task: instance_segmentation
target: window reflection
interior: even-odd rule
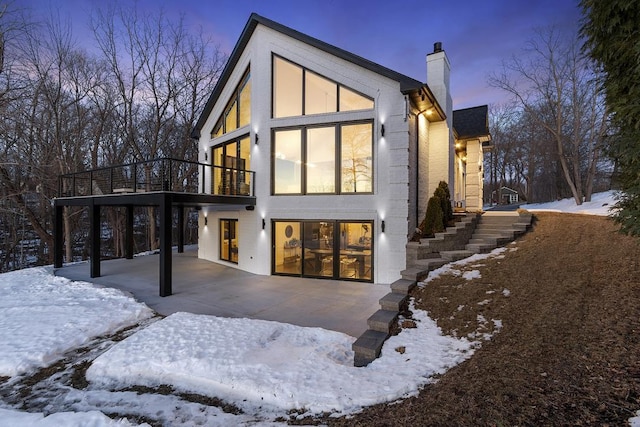
[[[341,126],[341,165],[342,169],[341,186],[341,192],[348,193],[372,192],[373,174],[372,151],[372,128],[371,124],[356,124],[354,125],[345,125]]]

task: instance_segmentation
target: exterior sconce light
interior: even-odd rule
[[[385,231],[385,222],[386,221],[382,220],[381,225],[381,232],[384,233]]]
[[[266,226],[266,221],[263,217],[262,219],[262,230],[265,230]]]
[[[206,227],[208,223],[208,219],[207,216],[204,216],[204,224]]]
[[[258,145],[259,141],[259,138],[258,133],[255,133],[255,145]]]
[[[206,149],[204,152],[204,160],[207,161],[208,159],[208,155]]]
[[[381,126],[381,136],[384,137],[385,135],[385,127],[383,123]]]

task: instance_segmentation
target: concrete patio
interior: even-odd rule
[[[315,279],[306,279],[295,277],[257,275],[197,258],[197,247],[187,247],[182,255],[173,251],[173,295],[166,297],[158,296],[159,255],[138,256],[131,260],[118,259],[101,262],[101,277],[89,278],[89,263],[70,264],[56,270],[55,275],[75,280],[86,281],[130,292],[134,297],[162,315],[168,315],[179,311],[218,316],[270,320],[308,327],[317,327],[342,332],[357,338],[368,329],[367,319],[380,308],[378,300],[390,291],[389,285]]]

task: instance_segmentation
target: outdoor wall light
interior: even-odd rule
[[[204,160],[207,161],[208,159],[208,155],[206,149],[204,152]]]
[[[381,232],[384,233],[385,231],[385,222],[386,221],[382,220],[381,225]]]
[[[259,136],[257,132],[255,134],[255,145],[258,145],[259,141]]]
[[[385,135],[385,127],[383,123],[381,126],[381,136],[384,137]]]
[[[263,217],[262,219],[262,230],[265,230],[266,226],[266,221]]]
[[[208,222],[207,216],[204,216],[204,225],[207,226]]]

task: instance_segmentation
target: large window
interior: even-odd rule
[[[250,156],[251,148],[249,135],[226,142],[213,147],[212,152],[213,167],[212,194],[241,195],[250,195],[251,175],[246,172],[250,170],[250,164],[251,160]]]
[[[349,123],[317,127],[303,127],[294,129],[274,130],[273,159],[273,194],[318,194],[371,193],[373,189],[373,131],[371,122]]]
[[[250,113],[251,109],[251,86],[250,73],[248,69],[243,76],[240,82],[222,115],[217,121],[211,134],[212,139],[232,131],[248,125],[251,119]]]
[[[289,61],[274,55],[273,60],[273,117],[275,118],[359,110],[374,109],[374,101],[370,98]]]
[[[373,249],[371,232],[373,228],[373,221],[307,220],[303,221],[293,220],[273,221],[273,273],[309,277],[327,278],[338,280],[354,280],[371,282],[373,278]]]
[[[372,191],[372,133],[371,124],[341,125],[341,184],[342,192],[353,193]]]

